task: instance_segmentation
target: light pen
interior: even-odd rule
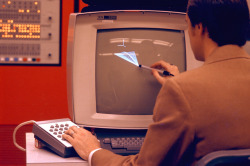
[[[139,64],[139,67],[142,68],[150,70],[154,70],[153,69],[157,71],[161,74],[167,76],[175,76],[169,72],[165,70],[161,70],[153,68]]]

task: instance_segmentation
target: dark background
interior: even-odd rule
[[[83,0],[84,3],[88,4],[88,7],[83,8],[82,12],[88,11],[92,11],[111,10],[134,10],[132,9],[141,10],[160,10],[171,11],[186,12],[186,8],[188,0],[123,0],[125,1],[119,0]]]

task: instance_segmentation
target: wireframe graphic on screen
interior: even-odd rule
[[[134,51],[130,51],[132,52],[127,52],[115,53],[115,55],[133,64],[137,66],[139,66],[139,65],[136,55]]]
[[[152,70],[154,69],[155,70],[159,72],[160,74],[168,76],[175,76],[167,71],[158,69],[152,68],[148,66],[143,65],[138,63],[136,56],[134,51],[130,51],[132,52],[125,52],[119,53],[115,53],[115,55],[123,59],[123,60],[127,60],[126,61],[131,63],[143,69]]]

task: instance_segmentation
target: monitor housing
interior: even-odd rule
[[[153,106],[160,88],[160,86],[150,73],[150,71],[146,71],[115,56],[114,53],[126,51],[135,51],[138,61],[148,66],[161,59],[168,61],[170,56],[170,62],[176,65],[180,68],[181,72],[195,68],[203,64],[195,60],[189,43],[189,37],[187,31],[187,25],[185,19],[185,13],[161,11],[101,11],[103,12],[75,13],[70,15],[68,35],[67,70],[67,77],[68,103],[70,116],[75,123],[82,126],[100,128],[123,129],[147,129],[148,125],[152,122]],[[147,103],[149,108],[151,111],[147,111]],[[129,103],[123,103],[127,99]],[[135,95],[141,93],[139,97]],[[143,57],[149,57],[144,60]],[[140,111],[140,106],[143,106]]]

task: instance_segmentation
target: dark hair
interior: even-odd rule
[[[246,42],[247,35],[247,31],[249,27],[249,11],[248,6],[246,0],[189,0],[187,9],[187,13],[190,19],[191,23],[193,27],[197,24],[202,23],[203,26],[207,28],[210,38],[214,41],[220,46],[231,44],[235,44],[241,46],[243,46]]]

